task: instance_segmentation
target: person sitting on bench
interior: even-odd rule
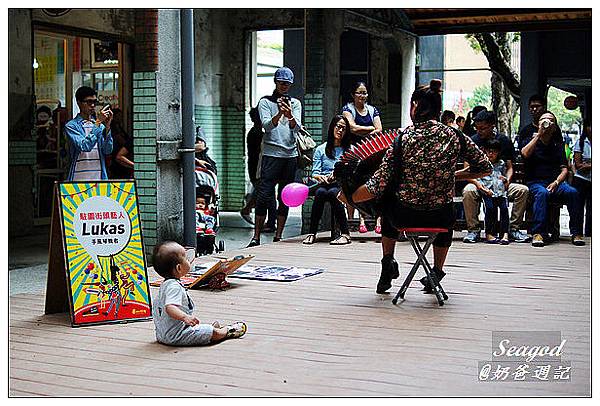
[[[332,120],[329,126],[327,141],[316,148],[313,158],[312,178],[317,182],[316,189],[314,193],[315,196],[312,208],[308,236],[304,239],[303,244],[314,244],[319,223],[323,213],[325,202],[329,202],[333,213],[340,228],[341,235],[329,243],[333,245],[342,245],[350,243],[350,238],[348,224],[344,207],[337,197],[340,187],[333,176],[333,171],[335,163],[339,160],[340,156],[350,147],[350,134],[349,130],[350,126],[348,121],[344,116],[336,115]]]
[[[429,85],[418,87],[411,96],[410,114],[413,124],[406,128],[387,151],[379,168],[370,179],[353,193],[352,198],[355,203],[377,198],[382,199],[383,214],[382,219],[382,249],[383,253],[381,273],[377,287],[377,293],[384,293],[392,287],[391,280],[399,277],[398,265],[394,258],[395,243],[399,236],[398,229],[404,227],[436,227],[448,229],[448,232],[438,234],[434,242],[434,265],[433,270],[439,281],[444,277],[443,267],[447,253],[452,241],[452,232],[455,216],[453,201],[455,179],[467,179],[483,177],[491,173],[492,166],[488,158],[470,139],[460,132],[439,122],[442,105],[440,80],[432,80]],[[469,162],[469,168],[454,172],[459,158]],[[426,290],[431,289],[426,278],[422,280]],[[340,200],[345,201],[346,197],[340,194]]]
[[[547,209],[549,200],[555,200],[566,204],[570,216],[569,225],[571,234],[572,244],[579,246],[586,244],[577,226],[578,212],[580,206],[579,197],[577,190],[565,182],[568,173],[564,142],[561,131],[554,114],[546,111],[540,118],[537,133],[519,138],[519,147],[524,160],[525,181],[533,198],[533,223],[531,231],[533,235],[532,246],[537,247],[543,247],[548,238],[547,231]]]

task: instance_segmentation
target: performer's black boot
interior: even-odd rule
[[[426,276],[425,276],[420,279],[420,283],[424,286],[423,291],[426,293],[433,293],[433,289],[429,282],[429,281]],[[440,270],[435,267],[433,267],[433,271],[439,283],[445,276],[447,274],[441,270]]]
[[[390,289],[392,285],[391,280],[399,277],[398,265],[392,255],[386,255],[381,259],[382,268],[380,277],[377,286],[376,292],[380,294],[385,292]]]

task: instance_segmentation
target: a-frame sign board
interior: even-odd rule
[[[50,233],[48,269],[46,289],[45,314],[63,313],[69,311],[68,289],[66,275],[66,268],[64,242],[61,223],[60,208],[60,202],[58,194],[58,188],[55,184],[52,205],[52,215]]]
[[[55,184],[52,215],[46,294],[45,313],[49,314],[70,311],[72,326],[94,325],[128,321],[147,320],[151,318],[151,301],[144,254],[141,224],[134,181],[90,181],[86,182],[64,182]]]

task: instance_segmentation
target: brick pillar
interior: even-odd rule
[[[151,71],[155,72],[158,68],[158,11],[152,9],[136,11],[135,24],[135,48],[134,71],[138,72]]]

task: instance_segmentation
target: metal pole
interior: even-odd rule
[[[182,101],[181,105],[182,123],[182,134],[183,138],[180,151],[182,156],[183,176],[183,198],[184,242],[186,246],[196,247],[195,206],[195,190],[196,186],[195,177],[194,145],[195,141],[194,114],[194,46],[193,13],[192,9],[181,9],[180,14],[181,69],[181,89]]]

